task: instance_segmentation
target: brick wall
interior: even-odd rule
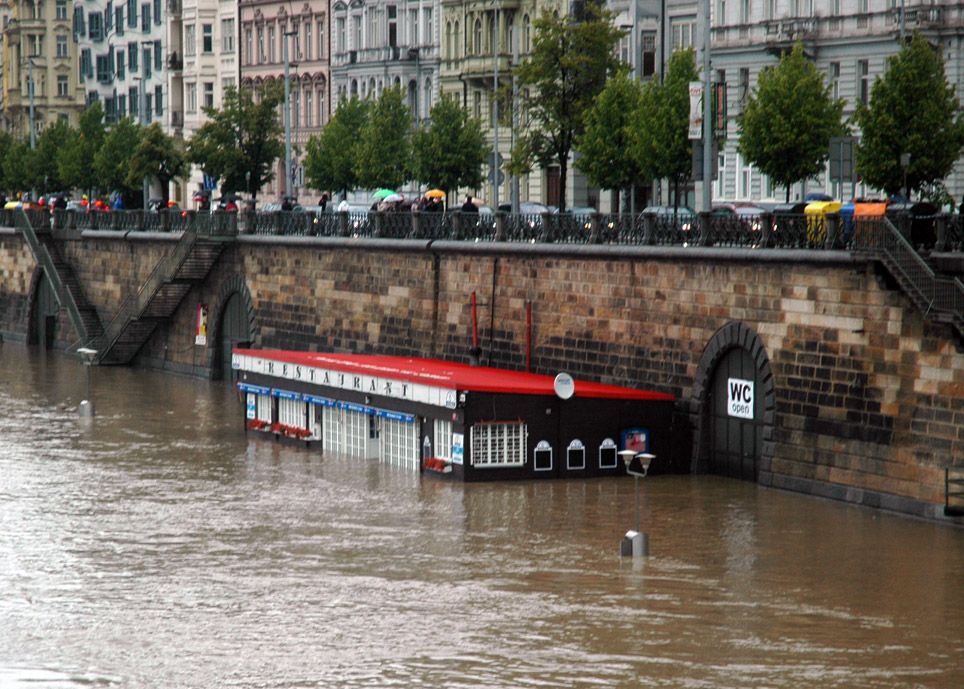
[[[526,303],[532,303],[532,369],[546,374],[566,370],[577,377],[671,392],[680,398],[680,423],[692,429],[700,411],[695,389],[701,358],[715,332],[737,320],[757,334],[773,373],[775,408],[768,441],[770,484],[934,516],[943,500],[943,468],[964,458],[964,355],[956,349],[948,328],[931,324],[868,263],[856,263],[845,253],[761,253],[692,249],[508,247],[497,253],[481,245],[413,242],[387,245],[376,240],[244,239],[224,254],[205,285],[189,293],[172,324],[162,327],[142,353],[142,363],[204,375],[212,349],[193,345],[195,305],[209,305],[212,323],[226,284],[243,284],[248,290],[257,347],[423,355],[467,361],[471,346],[471,293],[476,292],[482,363],[522,370],[526,355]],[[162,240],[91,238],[69,244],[67,253],[102,316],[109,317],[124,296],[146,279],[157,260],[174,246]],[[0,236],[0,315],[5,332],[25,333],[25,296],[33,261],[15,238]]]

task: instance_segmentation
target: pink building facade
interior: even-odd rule
[[[289,102],[292,160],[292,168],[286,175],[284,158],[276,162],[275,179],[259,191],[259,198],[267,202],[276,201],[285,196],[296,196],[302,204],[316,203],[320,191],[306,188],[303,167],[306,143],[327,123],[330,112],[329,83],[329,6],[327,0],[309,0],[299,4],[269,0],[240,0],[240,86],[255,88],[273,82],[283,83],[285,68],[285,41],[287,41],[287,57],[290,82]]]

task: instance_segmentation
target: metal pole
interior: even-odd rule
[[[86,387],[85,398],[88,402],[91,400],[90,393],[90,379],[91,375],[90,371],[91,365],[89,362],[85,362],[86,374]]]
[[[711,39],[710,0],[703,0],[704,32],[703,59],[704,82],[703,95],[703,169],[702,210],[709,212],[712,207],[713,129],[711,87]]]
[[[493,52],[494,65],[493,116],[493,127],[494,139],[492,167],[493,173],[493,209],[498,212],[499,202],[499,183],[500,165],[498,165],[499,155],[499,101],[498,97],[499,65],[499,31],[500,9],[496,6],[494,21]]]
[[[516,134],[519,124],[519,110],[517,101],[518,91],[516,72],[519,62],[519,32],[517,24],[512,33],[512,115],[512,122],[510,138],[513,151],[516,144]],[[520,201],[520,178],[516,175],[512,175],[510,183],[511,207],[512,213],[518,214]]]
[[[284,86],[284,120],[285,142],[285,196],[291,196],[291,181],[293,176],[292,165],[292,157],[290,111],[289,55],[288,42],[288,38],[291,34],[287,29],[287,23],[283,35]]]
[[[632,34],[630,38],[630,49],[632,52],[630,63],[632,73],[634,80],[639,80],[640,76],[639,71],[637,54],[638,56],[638,0],[632,0],[631,7],[632,18],[631,19],[631,28]]]
[[[639,477],[634,475],[635,499],[636,532],[641,534],[640,525],[640,519],[639,496]]]
[[[34,93],[33,64],[32,59],[28,59],[28,84],[29,106],[30,145],[31,150],[36,149],[36,136],[34,120],[35,116]]]

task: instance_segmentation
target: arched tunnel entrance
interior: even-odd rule
[[[58,317],[60,308],[52,286],[45,273],[41,270],[36,280],[30,307],[28,337],[28,345],[38,345],[44,349],[51,349],[56,341]]]
[[[211,333],[213,337],[210,349],[211,354],[210,369],[211,379],[231,381],[231,354],[234,347],[251,345],[256,338],[250,294],[242,277],[237,276],[224,284],[221,291],[216,316]]]
[[[694,458],[693,471],[713,473],[744,480],[758,481],[762,472],[769,472],[772,452],[767,442],[767,429],[773,427],[775,402],[773,376],[768,357],[762,342],[756,333],[743,323],[735,322],[726,325],[714,334],[701,357],[694,390],[699,411],[697,422],[697,448]]]

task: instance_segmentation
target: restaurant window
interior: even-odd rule
[[[451,421],[440,419],[434,420],[435,442],[435,456],[448,461],[452,461],[452,444],[453,438]]]
[[[551,471],[553,466],[553,451],[551,446],[547,441],[543,440],[536,445],[533,454],[533,467],[535,471]]]
[[[613,439],[607,437],[601,444],[599,448],[598,459],[599,468],[604,469],[615,469],[618,464],[617,446]]]
[[[496,467],[525,466],[526,426],[522,421],[516,422],[487,422],[474,424],[471,429],[472,465],[478,467]]]
[[[575,439],[568,445],[566,456],[566,466],[568,470],[582,470],[586,468],[585,447],[581,440]]]

